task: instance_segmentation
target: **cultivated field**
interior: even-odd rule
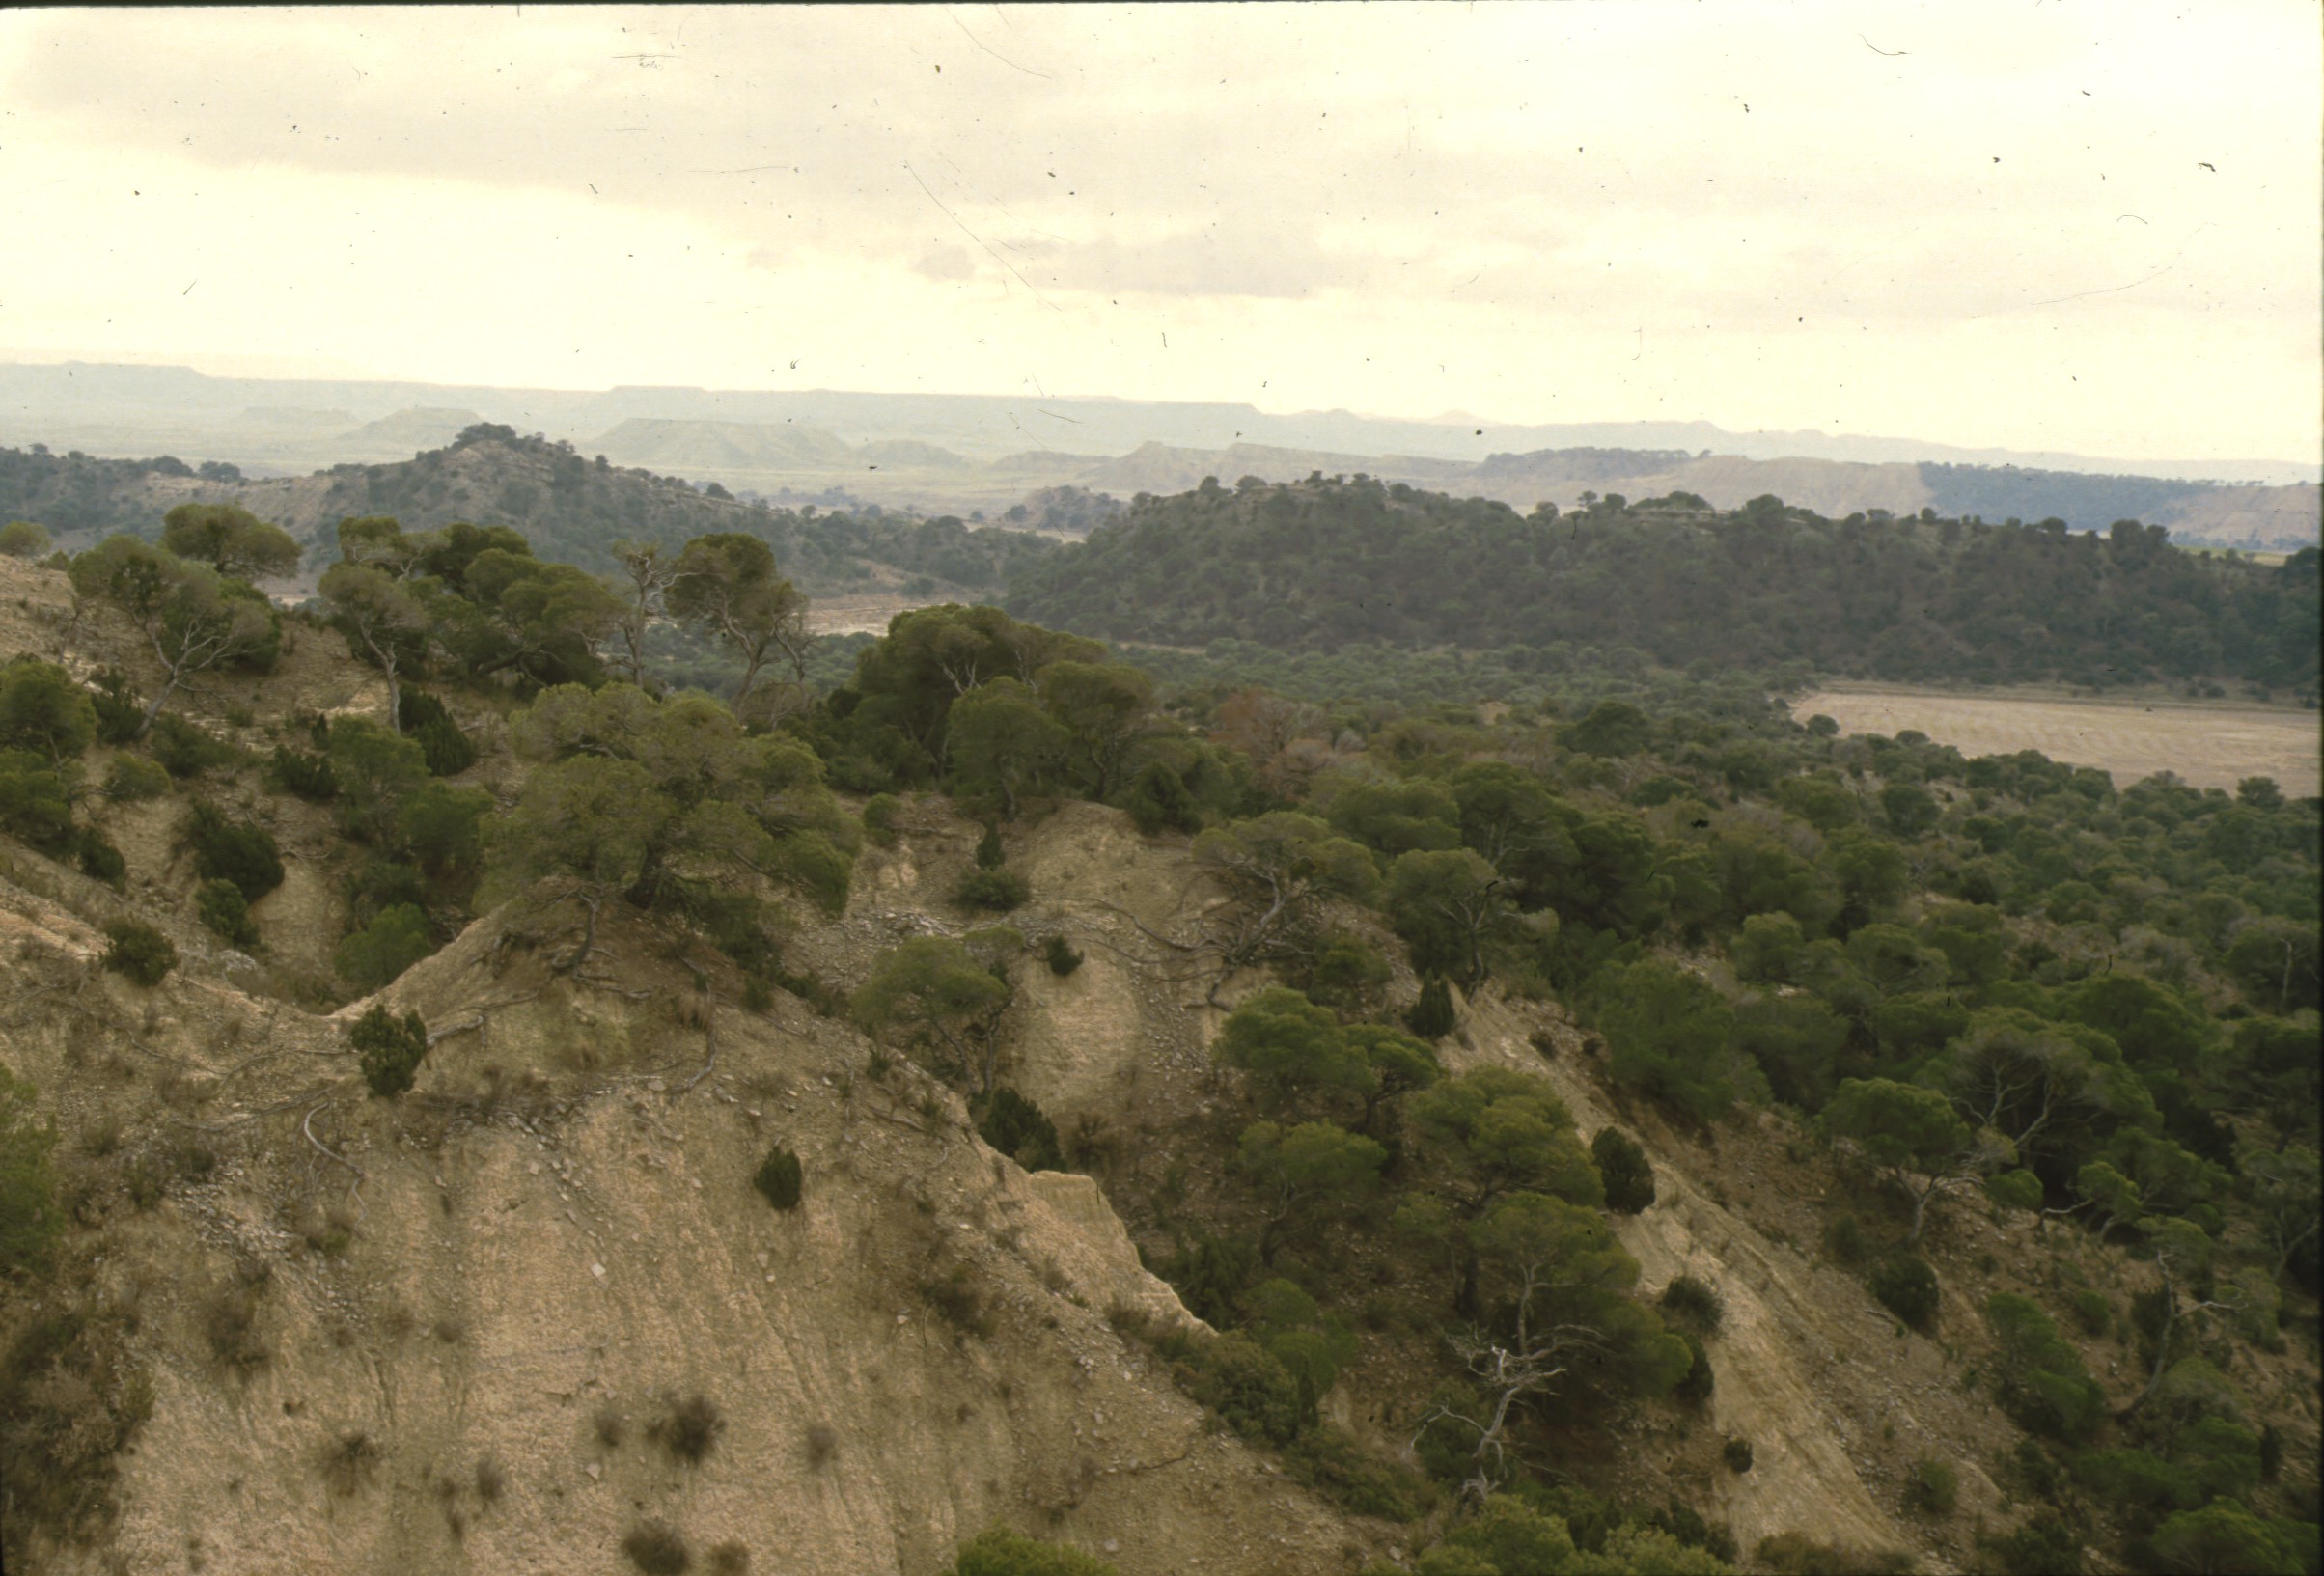
[[[894,616],[925,604],[927,598],[907,598],[891,591],[858,594],[839,594],[812,598],[807,619],[813,632],[819,635],[863,633],[885,634]]]
[[[2199,787],[2231,788],[2244,777],[2272,776],[2288,796],[2313,795],[2319,791],[2319,720],[2316,713],[2293,708],[2166,701],[2065,699],[2023,692],[1978,694],[1899,686],[1842,685],[1807,694],[1791,704],[1794,716],[1830,715],[1845,733],[1890,735],[1913,728],[1972,757],[2034,749],[2052,759],[2108,770],[2119,788],[2165,769]]]

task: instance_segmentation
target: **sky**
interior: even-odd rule
[[[0,14],[0,358],[176,361],[220,374],[352,375],[571,389],[632,385],[1115,396],[1515,422],[1708,420],[1733,430],[1811,429],[2126,457],[2315,459],[2324,437],[2324,51],[2314,1],[1630,4],[26,11]]]

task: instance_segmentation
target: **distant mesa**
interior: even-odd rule
[[[272,429],[294,429],[313,432],[343,431],[357,421],[355,413],[349,409],[263,405],[245,407],[242,413],[243,420],[250,425]]]
[[[409,407],[353,429],[342,436],[347,446],[368,453],[384,447],[414,450],[440,447],[451,442],[464,429],[484,420],[473,410],[443,407]]]
[[[582,447],[585,451],[604,453],[612,462],[683,472],[836,470],[857,464],[857,450],[827,430],[790,424],[769,425],[689,419],[629,418]]]
[[[972,463],[963,456],[940,446],[915,440],[895,439],[870,442],[861,445],[856,453],[863,460],[879,464],[928,469],[966,469]]]
[[[482,421],[568,443],[579,456],[835,508],[833,492],[930,517],[998,515],[1039,489],[1073,486],[1124,499],[1192,490],[1206,477],[1288,482],[1342,475],[1504,502],[1525,514],[1543,502],[1571,510],[1591,495],[1644,499],[1692,493],[1724,510],[1768,494],[1837,519],[1880,511],[1995,521],[2062,519],[2074,530],[2104,531],[2118,518],[2164,525],[2180,543],[2285,552],[2319,540],[2317,465],[2282,460],[2116,460],[1804,430],[1731,432],[1702,421],[1507,424],[1455,408],[1424,422],[1323,410],[1273,413],[1247,405],[1070,396],[1031,398],[820,390],[718,390],[637,385],[593,392],[352,380],[208,377],[179,367],[0,363],[0,445],[46,445],[53,453],[233,461],[247,475],[411,458]]]
[[[1102,457],[1049,450],[1031,450],[1007,455],[990,462],[987,469],[995,473],[1034,473],[1054,474],[1076,473],[1102,462]]]

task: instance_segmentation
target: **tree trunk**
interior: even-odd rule
[[[744,673],[734,694],[734,704],[738,705],[750,691],[765,660],[765,650],[763,644],[754,649],[738,639],[737,644],[744,660]]]
[[[169,677],[146,710],[135,736],[138,740],[146,736],[171,695],[179,685],[179,677],[175,671],[171,671]]]

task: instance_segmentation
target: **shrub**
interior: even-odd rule
[[[0,748],[27,750],[57,763],[81,756],[97,735],[97,718],[89,693],[59,666],[29,657],[20,657],[0,667]]]
[[[207,927],[235,948],[248,950],[259,945],[259,933],[241,891],[231,880],[213,879],[203,883],[197,894],[197,910],[200,920]]]
[[[1062,978],[1071,975],[1084,961],[1084,954],[1073,949],[1063,934],[1052,934],[1043,945],[1042,957],[1054,975]]]
[[[429,773],[434,777],[451,777],[472,765],[479,755],[474,743],[449,716],[433,719],[411,731],[412,739],[421,747]]]
[[[125,675],[109,668],[100,671],[92,677],[91,698],[96,711],[98,741],[111,745],[127,745],[139,737],[144,726],[143,710]]]
[[[835,1456],[840,1445],[840,1437],[837,1429],[827,1423],[819,1423],[808,1426],[803,1440],[810,1468],[819,1470]]]
[[[1761,1539],[1755,1552],[1757,1564],[1778,1576],[1909,1576],[1919,1568],[1912,1556],[1899,1550],[1865,1550],[1851,1546],[1818,1543],[1799,1533],[1785,1533]]]
[[[2311,1567],[2303,1561],[2294,1539],[2304,1536],[2311,1560],[2315,1548],[2313,1524],[2271,1523],[2255,1515],[2234,1500],[2225,1498],[2200,1509],[2182,1511],[2167,1520],[2151,1538],[2152,1548],[2162,1568],[2180,1571],[2215,1572],[2289,1573]]]
[[[1189,1343],[1173,1366],[1174,1377],[1190,1397],[1210,1408],[1245,1438],[1286,1445],[1299,1432],[1302,1409],[1298,1382],[1281,1362],[1244,1333],[1236,1332]]]
[[[34,1086],[0,1068],[0,1276],[45,1267],[64,1220],[56,1199],[56,1180],[51,1159],[57,1140],[54,1124],[37,1114]]]
[[[1008,1086],[999,1086],[987,1097],[977,1102],[977,1126],[980,1136],[994,1149],[1012,1158],[1027,1172],[1061,1169],[1063,1161],[1058,1135],[1051,1120],[1030,1099]]]
[[[1342,934],[1329,937],[1317,953],[1305,980],[1305,991],[1315,1003],[1350,1013],[1370,1009],[1393,978],[1393,971],[1378,948],[1358,936]]]
[[[483,852],[482,825],[495,804],[489,791],[480,788],[455,788],[435,781],[421,786],[401,803],[397,823],[408,856],[429,871],[444,872],[471,869]]]
[[[2103,1335],[2113,1322],[2114,1311],[2112,1303],[2103,1293],[2093,1289],[2086,1289],[2073,1295],[2070,1306],[2077,1322],[2088,1335],[2096,1336]]]
[[[1158,1273],[1172,1285],[1188,1310],[1214,1326],[1231,1321],[1242,1291],[1258,1268],[1258,1251],[1240,1235],[1227,1236],[1204,1233],[1157,1266]]]
[[[1424,981],[1418,1000],[1406,1015],[1406,1025],[1414,1035],[1424,1040],[1433,1041],[1452,1032],[1456,1021],[1447,982],[1440,977],[1431,977]]]
[[[336,797],[341,789],[338,776],[331,762],[322,756],[277,745],[272,754],[268,768],[269,781],[278,788],[309,802],[326,802]]]
[[[1827,1226],[1823,1233],[1823,1246],[1828,1255],[1843,1264],[1856,1265],[1869,1258],[1874,1250],[1874,1244],[1860,1219],[1851,1212],[1840,1214]]]
[[[82,827],[76,835],[79,867],[83,873],[119,891],[123,887],[126,874],[125,859],[118,848],[99,831],[93,827]]]
[[[997,871],[1004,865],[1006,855],[997,821],[987,825],[975,849],[974,856],[976,867],[983,871]]]
[[[474,763],[478,753],[472,740],[462,732],[437,698],[421,690],[407,688],[401,693],[398,722],[401,730],[421,747],[429,774],[439,777],[454,775]]]
[[[180,829],[180,842],[192,851],[198,874],[205,880],[230,880],[247,900],[254,902],[283,883],[284,871],[275,839],[262,826],[231,821],[213,804],[195,802]]]
[[[1566,1565],[1576,1552],[1566,1523],[1511,1494],[1493,1494],[1484,1499],[1475,1516],[1450,1533],[1441,1545],[1425,1558],[1420,1569],[1427,1573],[1555,1571]],[[1461,1558],[1450,1562],[1440,1557],[1456,1550]]]
[[[2105,1394],[2088,1374],[2077,1352],[2058,1335],[2052,1319],[2027,1297],[2001,1291],[1989,1298],[1983,1313],[1996,1341],[2001,1399],[2007,1414],[2030,1432],[2071,1441],[2085,1438],[2095,1428],[2105,1412]]]
[[[1009,856],[1008,848],[1002,848],[1002,823],[996,820],[985,828],[985,835],[976,840],[976,870],[998,870]]]
[[[879,846],[893,845],[897,836],[896,818],[902,802],[892,793],[876,793],[867,802],[860,817],[866,836]]]
[[[1937,1314],[1940,1301],[1938,1281],[1931,1266],[1914,1255],[1896,1255],[1875,1267],[1868,1278],[1868,1287],[1878,1301],[1906,1325],[1924,1332],[1929,1329]]]
[[[188,780],[234,762],[236,753],[234,748],[184,718],[169,713],[157,716],[147,735],[149,753],[174,779]],[[104,707],[99,702],[100,719]]]
[[[1371,1455],[1344,1431],[1327,1424],[1302,1433],[1285,1452],[1286,1476],[1319,1492],[1349,1512],[1409,1522],[1418,1519],[1429,1498],[1425,1480],[1411,1470]]]
[[[1022,875],[1007,870],[981,868],[965,872],[954,890],[954,900],[967,907],[995,912],[1007,912],[1022,905],[1030,897],[1030,884]]]
[[[801,1201],[803,1180],[802,1167],[798,1156],[788,1148],[778,1145],[771,1148],[754,1176],[753,1183],[774,1208],[784,1211],[795,1209]]]
[[[995,1321],[982,1290],[975,1285],[973,1268],[965,1263],[955,1263],[946,1273],[923,1276],[916,1287],[923,1301],[945,1323],[962,1335],[988,1338],[994,1331]]]
[[[1613,1126],[1602,1127],[1593,1137],[1590,1147],[1604,1183],[1607,1209],[1636,1215],[1656,1201],[1653,1170],[1642,1147],[1626,1133]]]
[[[751,1558],[747,1546],[736,1540],[728,1540],[712,1547],[708,1555],[708,1568],[713,1576],[745,1576],[749,1569]]]
[[[349,1037],[368,1086],[374,1096],[388,1097],[400,1094],[412,1087],[416,1070],[428,1050],[425,1024],[416,1010],[399,1019],[382,1005],[374,1005],[350,1027]]]
[[[1719,1330],[1723,1315],[1723,1302],[1715,1287],[1690,1274],[1682,1274],[1671,1280],[1660,1296],[1660,1303],[1667,1315],[1672,1315],[1705,1334],[1715,1334]]]
[[[652,1521],[636,1526],[622,1538],[621,1548],[635,1567],[647,1576],[681,1576],[691,1567],[691,1555],[683,1536],[675,1528],[664,1522]]]
[[[2059,1517],[2038,1515],[2006,1535],[1979,1536],[1977,1546],[1990,1567],[2004,1576],[2078,1576],[2083,1569],[2082,1539],[2070,1524]]]
[[[70,797],[66,781],[43,758],[24,750],[0,750],[0,831],[44,851],[66,851],[72,845],[73,834],[70,817]]]
[[[333,952],[334,968],[357,990],[367,994],[384,986],[435,950],[426,912],[405,902],[383,909],[361,929],[344,938]]]
[[[1731,1529],[1724,1523],[1710,1523],[1689,1506],[1673,1496],[1660,1510],[1649,1508],[1631,1514],[1628,1525],[1610,1528],[1604,1538],[1612,1553],[1620,1554],[1626,1542],[1634,1552],[1624,1562],[1628,1568],[1673,1570],[1705,1567],[1702,1562],[1691,1561],[1683,1567],[1669,1557],[1680,1550],[1698,1550],[1718,1562],[1731,1563],[1736,1558],[1736,1545]],[[1641,1534],[1659,1534],[1670,1541],[1658,1552],[1663,1558],[1642,1557],[1654,1543],[1639,1538]]]
[[[168,773],[155,762],[140,756],[120,756],[110,764],[103,788],[104,796],[116,802],[141,802],[160,796],[170,790],[171,781]]]
[[[320,1468],[326,1482],[333,1492],[341,1497],[350,1497],[369,1480],[383,1452],[380,1445],[363,1429],[351,1429],[343,1433],[323,1448]]]
[[[1597,1027],[1607,1042],[1609,1070],[1617,1084],[1643,1090],[1699,1121],[1710,1121],[1728,1111],[1737,1093],[1729,1054],[1736,1015],[1709,984],[1690,973],[1662,962],[1647,960],[1601,969],[1592,987],[1600,998]]]
[[[1690,1364],[1687,1371],[1674,1388],[1674,1394],[1681,1400],[1699,1404],[1708,1399],[1715,1387],[1715,1374],[1703,1342],[1692,1329],[1682,1329],[1677,1332],[1690,1350]]]
[[[132,919],[118,919],[104,928],[110,944],[102,959],[104,968],[123,974],[136,984],[147,987],[157,985],[178,963],[178,952],[166,936],[153,927]]]
[[[32,520],[11,520],[0,528],[0,555],[28,560],[40,557],[50,551],[51,539],[46,529]]]
[[[1179,773],[1158,762],[1148,765],[1134,782],[1124,806],[1139,833],[1151,837],[1169,829],[1191,834],[1201,829],[1202,819],[1199,805]]]
[[[712,1450],[726,1424],[718,1407],[706,1396],[698,1394],[671,1403],[648,1427],[648,1437],[658,1441],[673,1458],[690,1465],[699,1464]]]
[[[414,866],[374,857],[365,864],[347,885],[346,894],[351,914],[366,921],[397,905],[424,906],[429,893],[424,874]]]
[[[2031,1212],[2039,1210],[2045,1198],[2041,1181],[2032,1172],[2020,1169],[1999,1173],[1985,1180],[1985,1191],[1992,1202],[2002,1207]]]
[[[394,843],[399,814],[405,798],[429,780],[424,752],[418,744],[363,716],[341,717],[330,729],[329,754],[341,789],[338,800],[340,818],[348,831],[362,841],[383,846]]]
[[[997,1526],[961,1544],[950,1576],[1117,1576],[1116,1566],[1072,1546],[1046,1543]]]
[[[2172,1510],[2195,1508],[2207,1497],[2188,1471],[2141,1448],[2081,1452],[2073,1461],[2073,1477],[2084,1486],[2114,1505],[2126,1523],[2141,1531],[2151,1530],[2160,1518]]]
[[[1753,1448],[1747,1439],[1735,1437],[1727,1440],[1722,1449],[1722,1458],[1729,1470],[1739,1475],[1750,1472],[1753,1464]]]
[[[1922,1457],[1913,1467],[1906,1482],[1904,1498],[1908,1507],[1926,1514],[1941,1515],[1950,1514],[1957,1504],[1957,1474],[1951,1463],[1933,1457]]]

